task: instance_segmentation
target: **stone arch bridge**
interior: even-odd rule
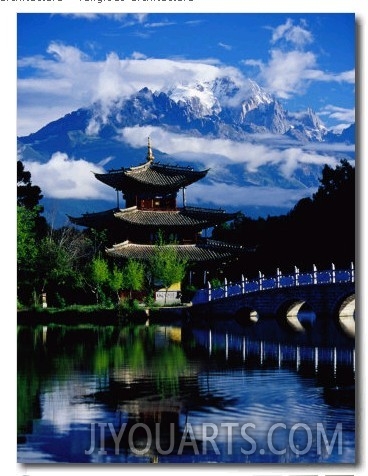
[[[243,326],[249,326],[256,325],[263,320],[270,319],[276,319],[278,323],[286,329],[302,333],[312,326],[324,332],[328,332],[331,324],[338,327],[348,337],[355,338],[355,290],[354,267],[352,263],[350,270],[336,270],[334,266],[329,270],[318,271],[314,265],[312,272],[301,274],[297,267],[293,275],[283,276],[278,269],[275,277],[267,278],[259,272],[259,279],[251,282],[242,277],[241,281],[237,283],[229,283],[225,280],[224,285],[218,288],[212,288],[209,283],[207,289],[199,290],[193,298],[191,312],[193,316],[218,316],[235,319],[237,323]],[[302,317],[308,314],[313,317],[309,321]]]

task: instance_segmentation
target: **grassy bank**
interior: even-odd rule
[[[46,308],[18,309],[17,316],[18,324],[25,325],[34,325],[39,324],[43,325],[54,324],[81,324],[110,325],[118,325],[125,322],[130,322],[140,324],[145,323],[149,317],[150,322],[166,322],[179,319],[182,317],[183,308],[178,306],[161,308],[162,307],[142,308],[138,309],[135,307],[129,308],[116,306],[114,307],[105,307],[96,305],[84,306],[75,305],[64,308]]]
[[[24,309],[18,310],[17,315],[18,324],[44,324],[44,325],[52,323],[65,324],[81,324],[88,323],[102,325],[118,324],[123,316],[117,307],[106,307],[94,305],[88,306],[79,306],[75,305],[64,308],[42,308]],[[132,319],[135,317],[133,313],[131,314]]]

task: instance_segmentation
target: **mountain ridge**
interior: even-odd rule
[[[229,135],[229,128],[220,127],[221,123],[226,124],[237,133],[241,131],[245,133],[268,132],[281,135],[288,132],[293,138],[292,129],[299,129],[298,139],[311,140],[322,141],[326,136],[330,139],[337,138],[338,134],[330,133],[312,109],[295,113],[286,111],[278,100],[265,91],[253,81],[249,80],[251,94],[245,99],[235,101],[234,96],[241,94],[239,88],[230,80],[222,78],[222,82],[216,81],[195,84],[189,87],[181,85],[166,91],[153,91],[145,87],[123,100],[117,100],[110,102],[107,112],[104,103],[97,102],[86,108],[80,108],[46,125],[34,133],[19,138],[21,142],[29,142],[40,137],[44,133],[60,135],[70,128],[70,119],[74,129],[84,130],[88,135],[97,135],[103,129],[105,137],[115,129],[135,125],[153,125],[178,126],[185,130],[197,131],[204,135],[215,132],[222,137]],[[245,135],[237,139],[247,139]]]

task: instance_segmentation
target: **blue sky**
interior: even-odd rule
[[[92,100],[112,99],[114,95],[127,96],[136,89],[146,85],[153,89],[162,89],[179,79],[185,82],[194,78],[209,77],[219,72],[232,71],[239,79],[249,77],[273,94],[292,112],[310,107],[317,112],[327,127],[337,129],[345,127],[355,121],[355,19],[353,14],[323,13],[287,14],[196,13],[124,14],[49,14],[17,13],[18,96],[17,135],[26,135],[73,110],[90,104]]]

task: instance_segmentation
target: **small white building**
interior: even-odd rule
[[[181,305],[181,295],[182,297],[181,288],[181,283],[173,283],[166,291],[166,288],[162,288],[158,289],[155,293],[155,300],[156,304],[158,304],[162,306],[166,305],[170,306],[175,305]]]

